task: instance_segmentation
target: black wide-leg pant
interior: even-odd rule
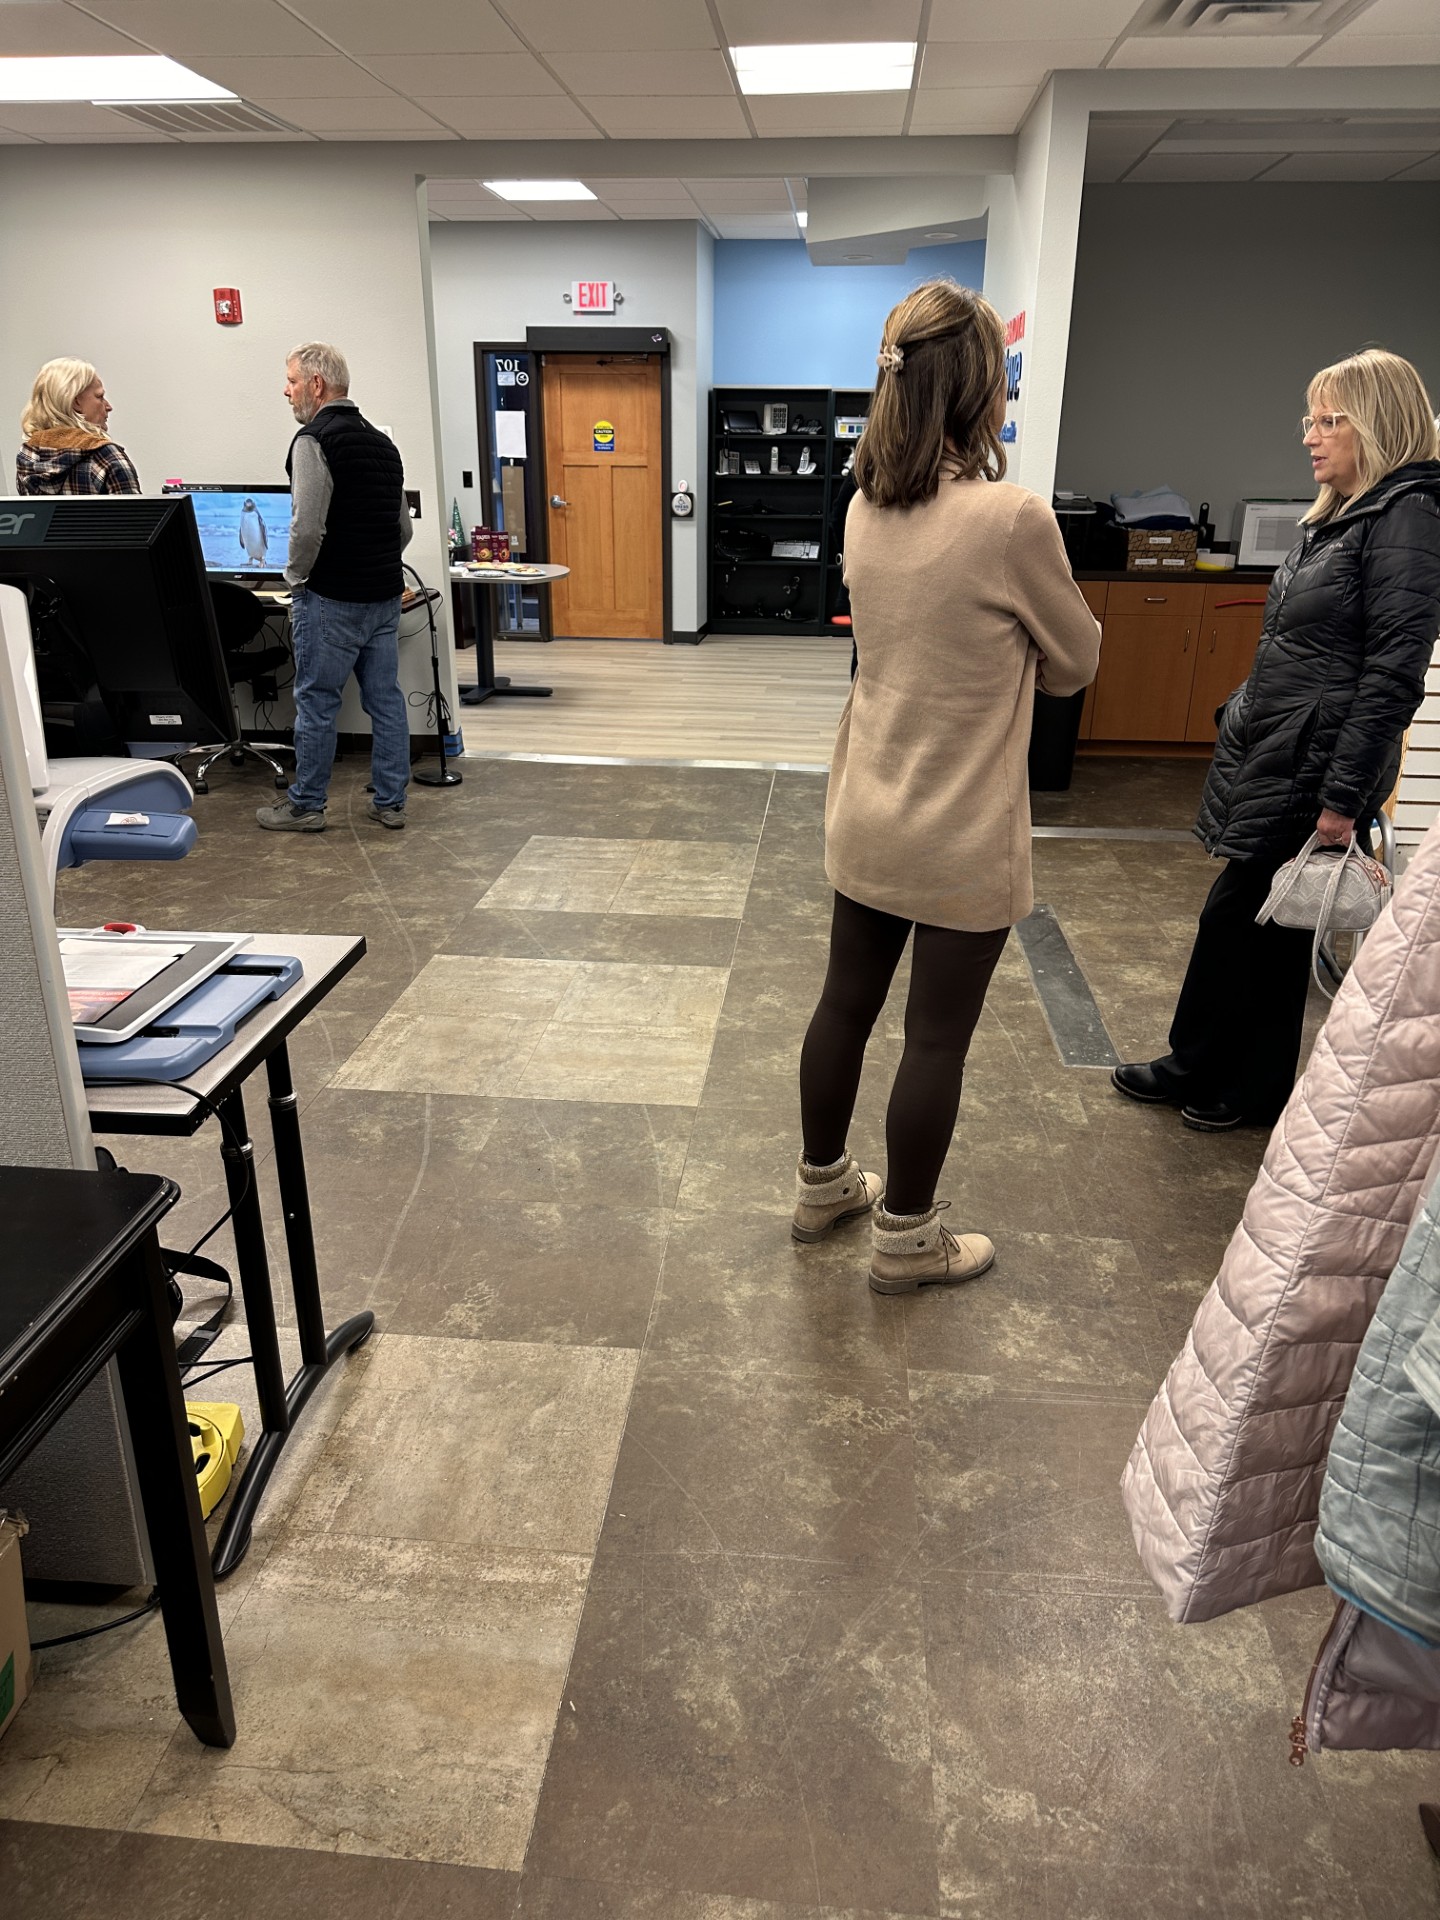
[[[1299,1059],[1311,966],[1313,933],[1255,921],[1285,854],[1229,860],[1213,885],[1199,919],[1196,937],[1169,1034],[1170,1053],[1152,1063],[1157,1076],[1188,1104],[1224,1104],[1258,1121],[1273,1122],[1284,1108],[1293,1086]]]

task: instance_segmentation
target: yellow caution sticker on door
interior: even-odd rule
[[[598,453],[612,453],[615,449],[615,429],[612,423],[605,420],[599,420],[594,423],[593,432],[593,448]]]

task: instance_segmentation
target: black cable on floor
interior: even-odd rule
[[[79,1630],[44,1640],[31,1642],[31,1651],[36,1652],[86,1640],[130,1624],[156,1610],[160,1604],[158,1587],[153,1589],[147,1599],[140,1607],[121,1617],[98,1626]]]

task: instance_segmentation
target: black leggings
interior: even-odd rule
[[[806,1160],[815,1165],[831,1165],[845,1153],[868,1037],[884,1005],[906,941],[914,927],[912,973],[905,1013],[905,1046],[891,1091],[886,1120],[887,1177],[886,1208],[895,1213],[922,1213],[933,1205],[936,1185],[952,1139],[959,1106],[965,1060],[991,978],[1010,929],[968,932],[914,923],[859,904],[836,893],[827,978],[802,1048],[800,1071],[803,1141]]]

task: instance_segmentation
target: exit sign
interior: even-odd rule
[[[578,280],[572,283],[572,306],[576,312],[609,314],[615,311],[615,284],[607,280]]]

